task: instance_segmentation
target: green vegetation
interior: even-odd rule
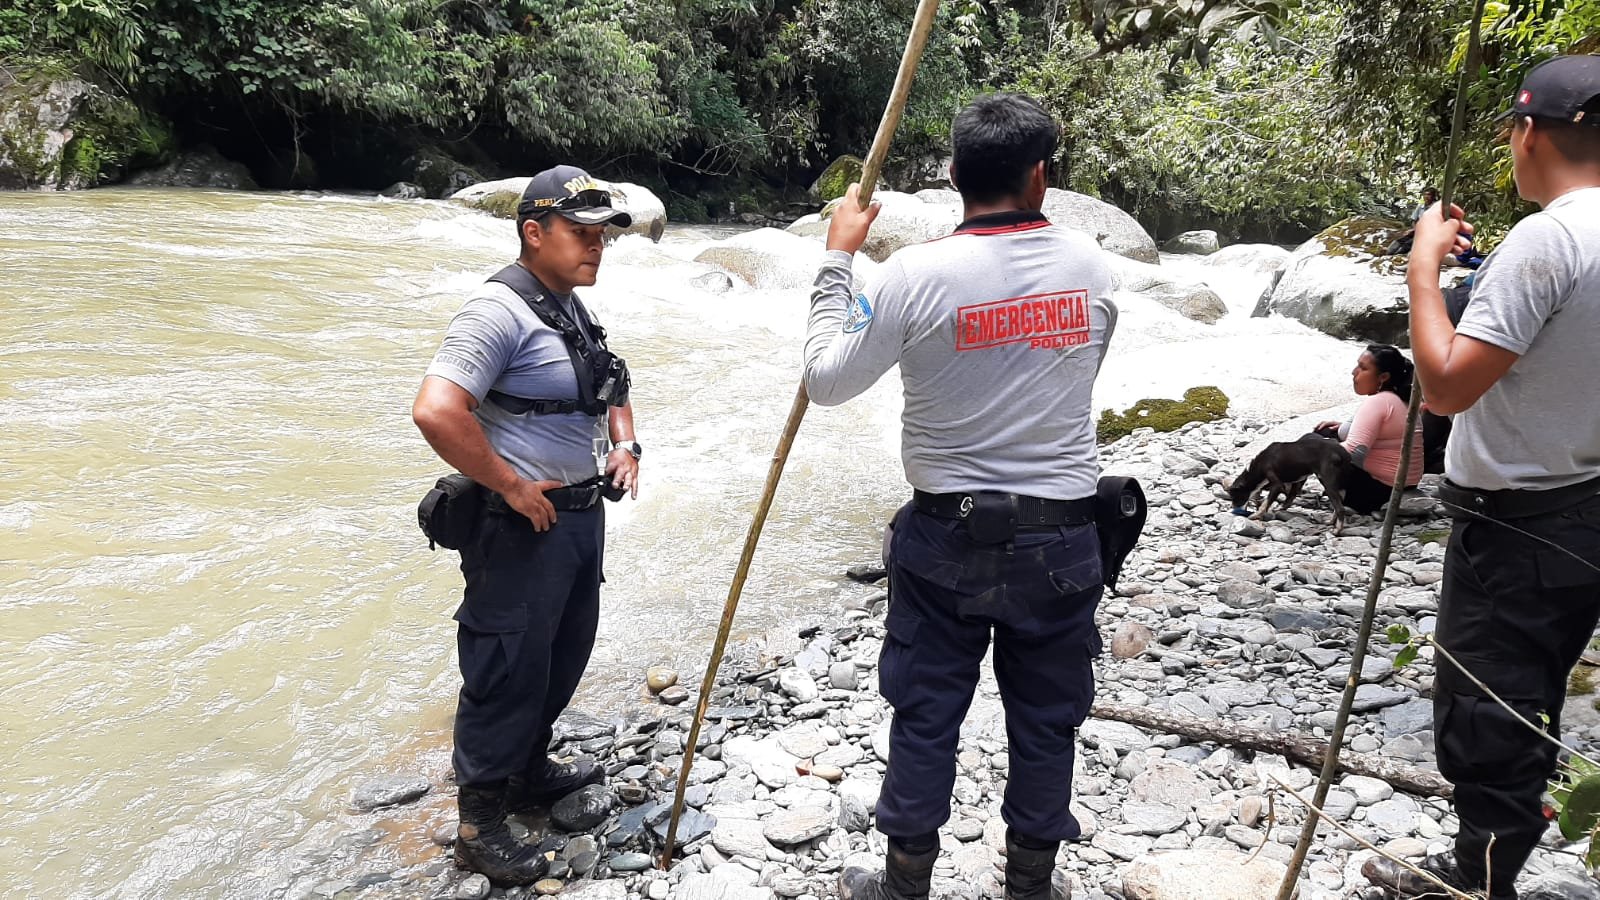
[[[1162,399],[1143,399],[1120,414],[1108,409],[1103,411],[1097,426],[1097,438],[1100,443],[1108,443],[1130,434],[1137,428],[1150,427],[1159,432],[1174,431],[1189,423],[1214,421],[1226,417],[1229,400],[1220,389],[1210,386],[1192,387],[1184,393],[1182,400]]]
[[[274,160],[308,158],[322,178],[346,184],[399,177],[401,159],[428,145],[481,167],[499,159],[518,171],[567,157],[657,183],[689,219],[717,212],[759,186],[793,195],[834,159],[866,149],[892,82],[913,0],[689,0],[668,4],[600,0],[13,0],[0,11],[0,64],[6,71],[75,72],[171,121],[189,141],[202,135],[266,173]],[[1219,0],[952,0],[943,5],[888,167],[906,187],[912,173],[938,171],[953,111],[980,90],[1020,89],[1041,97],[1066,126],[1055,182],[1115,202],[1160,234],[1206,224],[1235,237],[1301,238],[1351,214],[1396,212],[1440,177],[1469,0],[1419,5],[1406,0],[1275,0],[1243,6]],[[1472,90],[1462,200],[1493,233],[1518,215],[1504,151],[1493,144],[1490,121],[1529,66],[1551,55],[1600,47],[1600,5],[1588,0],[1495,0],[1486,15],[1485,62]],[[74,151],[74,166],[101,167],[133,152],[100,139]],[[719,208],[695,209],[713,193]]]

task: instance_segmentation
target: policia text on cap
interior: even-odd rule
[[[518,208],[519,257],[471,295],[453,319],[414,402],[413,420],[439,456],[471,481],[472,514],[457,534],[428,537],[460,551],[465,590],[456,618],[462,685],[455,722],[453,763],[459,788],[460,824],[455,849],[457,862],[503,886],[532,884],[545,874],[546,860],[537,850],[514,839],[504,817],[546,804],[604,775],[590,760],[559,764],[545,756],[554,721],[572,697],[587,663],[596,633],[604,535],[603,494],[613,499],[636,489],[641,448],[635,441],[626,365],[606,348],[605,335],[572,290],[595,283],[607,224],[630,225],[629,214],[612,208],[609,192],[579,169],[562,166],[533,177]]]

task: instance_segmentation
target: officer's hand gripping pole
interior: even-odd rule
[[[1377,554],[1365,599],[1363,614],[1352,655],[1345,687],[1311,805],[1318,810],[1322,809],[1338,766],[1338,760],[1372,630],[1377,598],[1383,585],[1402,493],[1409,470],[1421,399],[1421,378],[1413,377],[1401,454],[1381,531]],[[1450,218],[1456,181],[1459,173],[1459,152],[1465,130],[1468,86],[1477,73],[1481,59],[1480,26],[1485,11],[1485,0],[1476,0],[1469,27],[1468,45],[1459,76],[1444,178],[1440,184],[1440,210],[1443,217]],[[1276,900],[1292,899],[1320,817],[1309,809]]]
[[[675,848],[677,832],[697,743],[744,584],[790,450],[809,404],[809,399],[803,381],[797,391],[784,429],[772,459],[762,495],[751,523],[725,605],[720,625],[701,685],[694,717],[679,773],[667,836],[658,864],[661,869],[669,869]],[[859,203],[864,210],[868,205],[906,104],[914,74],[927,43],[940,0],[919,0],[890,97],[863,168],[860,182]]]

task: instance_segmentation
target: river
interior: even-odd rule
[[[462,295],[510,257],[511,224],[440,203],[325,196],[99,189],[75,194],[0,194],[0,720],[0,868],[11,896],[251,897],[293,894],[316,858],[365,840],[345,812],[352,785],[376,772],[443,766],[456,682],[451,619],[460,583],[453,552],[430,552],[415,525],[414,503],[443,469],[411,424],[408,411],[422,372]],[[805,308],[805,291],[702,293],[673,262],[727,231],[673,227],[659,249],[631,237],[612,248],[599,285],[582,293],[633,368],[639,439],[645,444],[640,498],[610,508],[602,628],[579,705],[599,710],[630,702],[648,664],[700,671],[766,467],[794,391]],[[906,493],[898,462],[898,389],[891,379],[844,408],[812,409],[793,454],[740,611],[741,633],[839,609],[849,591],[839,573],[877,555],[878,527]],[[1273,345],[1294,371],[1253,382],[1272,413],[1304,412],[1339,401],[1351,348],[1293,326],[1234,318],[1197,344],[1194,327],[1166,324],[1129,334],[1127,360],[1107,363],[1105,402],[1127,402],[1229,366],[1227,354]],[[1229,304],[1254,301],[1241,283]]]

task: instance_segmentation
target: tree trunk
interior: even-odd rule
[[[1325,741],[1287,732],[1272,732],[1245,727],[1236,723],[1160,712],[1148,708],[1096,703],[1091,712],[1091,717],[1122,722],[1165,734],[1177,734],[1193,740],[1216,743],[1232,747],[1278,754],[1307,766],[1321,767],[1330,744]],[[1450,799],[1453,787],[1440,774],[1405,765],[1376,755],[1341,753],[1336,767],[1343,772],[1378,778],[1407,793]]]

